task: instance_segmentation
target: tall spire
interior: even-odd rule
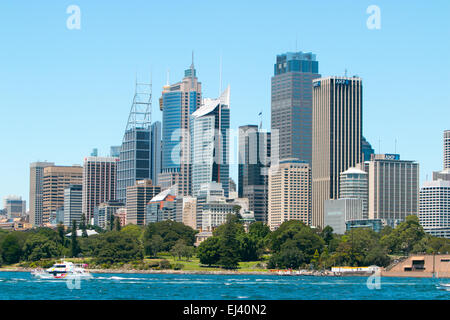
[[[192,49],[192,61],[190,69],[191,69],[191,88],[194,88],[194,75],[195,71],[194,64],[194,52]]]

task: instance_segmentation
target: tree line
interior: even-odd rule
[[[335,266],[387,266],[393,257],[417,253],[446,253],[450,251],[450,240],[431,236],[425,233],[416,216],[410,216],[395,228],[385,227],[378,233],[366,228],[354,229],[343,235],[334,234],[332,228],[328,226],[322,229],[312,228],[299,221],[293,220],[285,222],[276,230],[272,232],[267,225],[257,222],[250,224],[247,232],[237,215],[228,215],[227,222],[215,229],[212,236],[194,248],[195,238],[197,231],[181,223],[169,220],[150,224],[144,227],[129,224],[121,229],[120,224],[112,221],[107,230],[96,229],[100,234],[87,236],[86,228],[90,228],[83,219],[78,227],[75,222],[70,230],[66,230],[61,224],[55,230],[48,228],[39,228],[26,231],[8,231],[0,230],[0,265],[10,265],[20,262],[27,263],[66,257],[92,258],[93,263],[107,267],[112,265],[131,262],[142,262],[144,257],[157,258],[160,253],[165,252],[180,260],[184,257],[189,260],[195,255],[199,260],[201,265],[229,269],[238,269],[239,262],[254,261],[261,261],[261,266],[271,269],[292,268],[326,269]],[[81,237],[77,236],[76,229],[82,229]],[[73,234],[67,238],[68,231]]]

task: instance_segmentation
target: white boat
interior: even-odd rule
[[[35,269],[30,273],[35,277],[41,279],[92,279],[93,277],[91,273],[85,269],[85,265],[75,264],[71,262],[62,261],[55,264],[51,267],[45,270],[41,269]]]

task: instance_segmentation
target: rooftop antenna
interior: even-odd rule
[[[397,138],[395,138],[395,145],[394,152],[396,155],[397,151]]]
[[[346,78],[347,76],[347,69],[345,69],[345,73],[344,74]]]
[[[194,69],[195,71],[194,64],[194,50],[192,50],[192,61],[190,69],[191,69],[191,88],[194,88]]]
[[[381,138],[379,138],[379,154],[383,153],[381,151]]]
[[[220,57],[219,74],[219,98],[222,93],[222,52],[220,52]]]
[[[260,111],[258,115],[260,119],[259,131],[260,130],[262,129],[262,109],[261,112]]]

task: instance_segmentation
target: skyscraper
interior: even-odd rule
[[[443,149],[444,159],[444,170],[446,169],[450,169],[450,130],[445,130],[444,133]]]
[[[120,151],[120,158],[117,167],[117,184],[116,189],[117,194],[116,199],[124,203],[126,202],[126,192],[128,186],[134,186],[136,181],[151,178],[151,170],[150,166],[151,162],[151,105],[152,89],[151,84],[145,84],[136,82],[136,86],[135,93]]]
[[[44,168],[43,195],[43,208],[42,225],[50,223],[51,217],[56,211],[61,209],[64,205],[64,195],[65,189],[71,185],[82,185],[83,168],[80,166],[51,166]],[[81,210],[81,198],[80,200],[80,212]],[[80,191],[80,197],[81,195],[81,189]]]
[[[339,185],[340,173],[354,166],[362,161],[361,143],[362,139],[362,79],[355,77],[329,77],[313,80],[313,130],[312,181],[312,225],[324,227],[324,200],[337,199],[339,195]]]
[[[368,219],[368,174],[364,171],[357,168],[349,168],[347,171],[341,172],[340,176],[340,180],[339,199],[361,199],[362,208],[361,209],[362,214],[361,219]]]
[[[21,218],[25,216],[26,214],[26,201],[21,199],[23,198],[22,197],[13,195],[9,195],[3,199],[3,206],[6,211],[7,217],[10,218]]]
[[[362,145],[363,161],[370,161],[371,159],[372,154],[376,153],[375,152],[371,145],[363,135],[362,140]]]
[[[435,181],[425,182],[420,191],[419,204],[419,220],[425,231],[433,236],[450,238],[450,181],[438,180],[440,181]]]
[[[126,206],[127,214],[126,218],[127,224],[131,223],[137,225],[145,225],[146,212],[146,208],[151,199],[161,192],[161,187],[152,185],[152,181],[147,179],[148,180],[140,180],[135,182],[135,185],[127,187],[127,191],[126,198],[127,199]]]
[[[172,85],[167,84],[163,88],[162,96],[160,99],[160,108],[163,112],[162,131],[162,166],[161,179],[165,188],[170,187],[172,182],[178,186],[177,195],[186,196],[191,194],[191,165],[190,160],[191,154],[189,133],[190,135],[190,117],[197,109],[201,103],[201,84],[197,78],[193,60],[189,69],[185,70],[184,77],[181,82],[178,82]]]
[[[84,159],[83,172],[82,213],[86,215],[86,219],[90,224],[94,214],[94,208],[105,202],[116,199],[116,175],[118,158],[108,157],[95,157],[87,157]]]
[[[293,53],[289,52],[277,56],[274,68],[274,75],[271,80],[271,129],[273,137],[272,144],[272,149],[275,154],[279,154],[279,159],[290,158],[294,158],[311,163],[311,158],[312,148],[311,144],[312,138],[312,80],[320,77],[318,62],[315,54],[299,52]]]
[[[204,99],[201,107],[191,115],[191,132],[192,148],[191,152],[192,174],[192,193],[196,197],[202,184],[213,182],[221,183],[226,197],[229,195],[229,140],[230,118],[230,89],[229,85],[218,99]]]
[[[270,166],[271,148],[271,137],[270,133],[260,131],[256,125],[248,125],[239,127],[239,147],[238,180],[238,194],[239,198],[249,198],[249,210],[254,212],[255,220],[267,223],[268,207],[267,208],[268,196],[268,170]]]
[[[82,215],[82,185],[68,185],[64,190],[64,225],[67,227],[71,227],[74,220],[79,225]]]
[[[35,162],[30,164],[30,189],[29,198],[30,214],[29,221],[32,225],[34,227],[42,225],[43,209],[43,180],[44,168],[51,166],[54,166],[54,163],[48,162]]]
[[[268,198],[268,223],[271,230],[276,230],[283,222],[291,220],[299,220],[310,226],[311,219],[311,172],[310,165],[306,162],[295,159],[285,159],[280,161],[278,165],[272,165],[269,171]]]
[[[419,164],[413,161],[400,160],[399,154],[375,154],[369,164],[369,208],[368,206],[369,219],[383,219],[392,226],[398,222],[402,221],[409,215],[418,214],[418,209],[419,201],[418,197],[419,193]]]
[[[161,163],[162,159],[161,158],[162,154],[161,153],[161,122],[156,120],[151,126],[151,132],[150,143],[151,141],[150,149],[151,155],[150,160],[151,158],[150,168],[151,172],[150,177],[154,185],[159,185],[158,177],[161,172]]]

